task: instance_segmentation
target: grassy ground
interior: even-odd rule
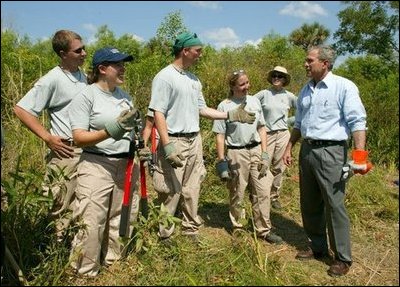
[[[150,242],[148,251],[144,253],[130,253],[126,259],[102,270],[98,277],[91,279],[78,277],[69,271],[60,278],[60,285],[103,285],[217,285],[266,286],[321,285],[348,286],[353,285],[370,286],[399,286],[399,242],[398,207],[399,189],[393,182],[398,177],[398,173],[394,168],[382,169],[376,167],[374,171],[362,177],[352,177],[347,190],[346,203],[352,224],[352,249],[354,262],[347,276],[334,278],[327,275],[328,263],[314,260],[303,262],[294,259],[297,251],[307,246],[307,239],[302,228],[299,205],[298,181],[295,170],[288,170],[281,198],[283,208],[278,211],[272,210],[271,214],[272,222],[277,232],[286,242],[281,245],[273,245],[256,239],[251,230],[251,223],[245,232],[231,234],[228,213],[227,194],[221,197],[213,194],[216,190],[221,192],[220,187],[207,184],[207,191],[203,191],[202,200],[199,211],[205,222],[201,232],[202,243],[198,246],[179,234],[179,229],[174,237],[174,245],[168,246],[160,245],[153,233],[147,238]]]

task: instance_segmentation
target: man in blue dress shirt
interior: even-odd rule
[[[294,127],[283,157],[285,164],[290,165],[292,161],[292,148],[299,139],[303,138],[299,157],[300,173],[300,200],[303,225],[311,244],[310,248],[297,254],[296,259],[303,260],[315,258],[320,259],[329,255],[326,229],[328,230],[329,246],[335,256],[327,273],[332,276],[341,276],[347,274],[352,262],[350,236],[350,223],[344,203],[345,193],[345,181],[343,175],[343,167],[349,165],[354,173],[366,174],[370,167],[365,149],[366,135],[366,112],[360,98],[357,86],[348,79],[335,75],[331,72],[336,56],[335,50],[328,46],[314,46],[309,49],[304,64],[307,75],[311,79],[302,89],[299,93]],[[351,135],[354,141],[353,152],[353,160],[356,161],[354,152],[361,153],[362,159],[356,164],[352,161],[348,162],[347,157],[348,148],[347,142]]]

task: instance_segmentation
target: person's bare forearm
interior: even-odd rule
[[[215,109],[207,107],[200,110],[200,115],[206,118],[216,120],[226,120],[228,117],[228,113],[226,112],[219,111]]]
[[[160,140],[162,144],[162,146],[164,146],[169,143],[168,129],[167,126],[165,117],[163,113],[158,111],[155,111],[154,114],[154,118],[155,124],[157,128],[158,133],[160,137]]]
[[[154,124],[154,118],[147,116],[146,119],[145,126],[143,130],[142,135],[144,142],[144,146],[147,146],[149,138],[150,138],[152,128]]]
[[[267,150],[267,135],[265,126],[260,126],[258,127],[258,131],[261,141],[261,150],[264,152],[268,151]]]
[[[49,139],[51,136],[50,132],[42,125],[37,117],[29,113],[29,112],[18,106],[15,106],[14,111],[16,115],[26,127],[27,127],[37,136],[47,143]]]
[[[356,131],[352,133],[354,144],[354,148],[358,150],[363,150],[365,149],[366,141],[366,131],[364,130],[358,130],[360,131]]]
[[[74,130],[73,131],[73,138],[76,145],[80,147],[91,146],[93,146],[98,143],[101,142],[110,137],[110,136],[105,129],[97,131],[89,131],[81,129],[76,129]]]
[[[223,160],[225,157],[225,153],[224,149],[225,145],[225,134],[222,134],[220,133],[216,135],[216,144],[217,156],[218,160]]]
[[[301,137],[301,133],[299,129],[295,128],[294,128],[291,133],[291,135],[288,143],[283,154],[282,159],[285,165],[290,166],[292,163],[292,149],[296,143]]]

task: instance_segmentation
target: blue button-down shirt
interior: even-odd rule
[[[294,127],[300,130],[303,138],[312,139],[341,141],[342,140],[347,140],[352,132],[360,130],[366,130],[366,112],[359,96],[359,92],[357,86],[349,80],[333,74],[329,72],[324,79],[317,83],[315,88],[313,80],[309,81],[301,90],[298,98],[296,114]]]

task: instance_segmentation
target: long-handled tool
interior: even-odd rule
[[[147,190],[146,181],[145,166],[144,164],[146,160],[140,160],[140,180],[141,196],[139,205],[141,212],[142,216],[147,219],[148,217],[148,201]],[[138,133],[138,145],[139,149],[144,148],[144,141],[142,136],[142,132],[141,129]]]
[[[153,124],[151,131],[151,160],[149,166],[149,172],[151,176],[153,175],[155,168],[156,163],[157,165],[157,141],[156,136],[157,130],[155,126],[155,124]]]
[[[121,212],[121,216],[119,229],[119,233],[120,237],[126,237],[129,229],[128,224],[129,224],[130,214],[131,191],[132,181],[132,177],[134,166],[134,156],[136,148],[135,143],[135,138],[132,133],[129,149],[128,156],[128,160],[127,167],[125,172],[124,191],[122,206]]]
[[[144,161],[140,161],[140,174],[141,190],[140,207],[141,213],[143,216],[143,217],[147,219],[148,217],[148,203],[147,188],[146,183],[145,168]]]

